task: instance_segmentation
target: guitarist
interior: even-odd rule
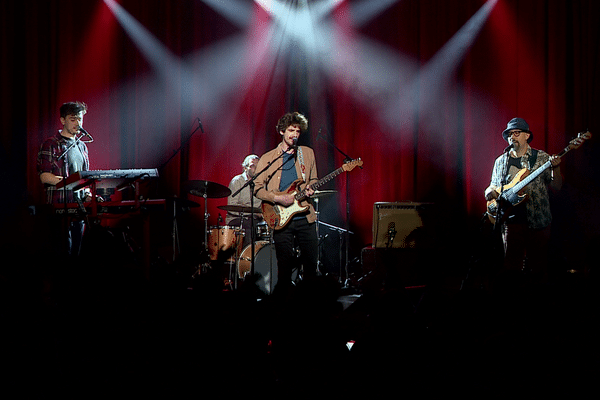
[[[502,218],[498,217],[496,223],[501,225],[501,229],[504,252],[504,271],[521,271],[524,266],[524,260],[527,259],[527,269],[531,271],[535,280],[545,279],[548,250],[548,244],[550,236],[551,217],[548,187],[559,191],[563,183],[559,166],[561,158],[555,155],[551,156],[542,150],[533,149],[529,144],[533,140],[533,135],[526,121],[521,118],[513,118],[508,123],[506,129],[502,132],[502,136],[509,144],[504,153],[495,160],[490,186],[485,191],[485,197],[487,201],[497,199],[504,186],[508,186],[518,172],[524,168],[532,171],[538,168],[550,160],[552,167],[545,171],[524,188],[529,197],[525,201],[513,207],[503,209],[500,203]]]
[[[314,192],[309,186],[318,180],[316,163],[313,150],[305,146],[297,146],[296,143],[301,133],[306,131],[308,127],[308,121],[305,116],[297,112],[284,114],[279,120],[276,128],[281,137],[281,141],[276,148],[264,154],[259,160],[256,170],[261,171],[271,163],[268,169],[259,176],[255,183],[255,195],[261,200],[286,207],[294,204],[294,196],[286,191],[298,178],[303,181],[298,190],[307,189],[306,194],[309,198]],[[274,230],[273,237],[277,260],[278,274],[276,291],[281,291],[285,293],[292,283],[292,270],[296,261],[296,255],[294,248],[296,241],[300,248],[301,262],[303,266],[303,280],[316,276],[318,253],[318,241],[316,231],[316,213],[311,201],[306,212],[295,215],[289,223],[282,228]]]

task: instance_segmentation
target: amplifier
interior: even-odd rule
[[[423,212],[432,204],[430,203],[400,202],[375,202],[373,208],[372,245],[375,248],[419,248],[423,242],[419,240],[424,226]]]

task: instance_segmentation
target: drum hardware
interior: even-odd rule
[[[263,222],[259,222],[256,226],[255,235],[257,240],[261,241],[265,241],[266,240],[272,241],[272,231],[268,225],[265,221],[261,221]]]
[[[342,268],[344,264],[343,259],[344,237],[354,233],[346,229],[342,228],[320,221],[319,202],[319,198],[336,193],[338,192],[334,190],[323,190],[321,191],[317,191],[311,196],[314,200],[317,219],[316,220],[317,224],[316,228],[317,232],[318,243],[317,276],[321,275],[321,269],[322,265],[321,258],[321,245],[323,241],[328,235],[321,236],[320,231],[320,227],[321,225],[325,227],[338,232],[339,234],[339,250],[340,272],[340,279],[343,275]],[[347,258],[348,246],[348,242],[346,242],[346,256]],[[347,276],[347,262],[346,265],[346,272],[345,276]]]
[[[322,276],[321,267],[322,263],[321,262],[321,238],[319,230],[320,215],[319,208],[319,198],[332,194],[337,193],[337,190],[320,190],[322,191],[316,190],[311,197],[314,200],[315,206],[316,219],[317,223],[316,228],[318,241],[317,254],[317,267],[316,272],[317,276]]]
[[[183,186],[184,190],[195,196],[204,197],[204,237],[205,251],[209,253],[208,242],[208,220],[209,216],[207,204],[207,198],[220,198],[227,197],[231,194],[231,190],[227,187],[217,183],[203,180],[192,180],[184,183]],[[210,266],[204,263],[199,269],[206,270]],[[192,278],[200,272],[198,270],[193,274]]]
[[[226,205],[224,206],[219,206],[216,208],[230,212],[236,212],[244,214],[259,214],[261,213],[261,209],[259,208],[240,205]]]
[[[345,222],[346,226],[346,230],[337,230],[341,233],[344,232],[346,237],[345,250],[345,259],[344,276],[342,273],[342,267],[340,264],[340,282],[341,284],[343,279],[343,287],[347,289],[349,282],[349,247],[350,223],[350,195],[351,181],[348,177],[346,180],[346,191],[345,196],[346,204],[345,208],[346,218]],[[344,156],[344,163],[350,163],[358,159],[351,157],[334,144],[331,140],[324,135],[319,135],[328,145]],[[339,242],[343,242],[341,238]],[[360,166],[361,170],[362,166]]]
[[[319,229],[318,226],[321,225],[325,227],[338,232],[340,239],[339,249],[340,269],[340,278],[342,273],[341,269],[343,265],[343,250],[342,252],[344,241],[344,236],[351,234],[355,234],[353,232],[324,222],[317,220],[317,229]],[[329,235],[325,235],[322,239],[324,239]]]
[[[198,203],[185,199],[180,198],[175,196],[167,199],[168,201],[172,201],[172,234],[172,261],[174,262],[176,258],[180,253],[180,249],[179,234],[177,222],[178,213],[188,211],[192,208],[199,207]]]

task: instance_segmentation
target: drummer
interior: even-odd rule
[[[247,156],[242,163],[243,172],[237,176],[233,177],[228,186],[232,194],[236,193],[247,181],[255,175],[256,169],[259,159],[257,155],[252,154]],[[250,214],[246,213],[242,213],[227,211],[226,224],[230,226],[243,226],[245,231],[244,246],[251,242],[250,219]],[[234,205],[245,206],[250,208],[251,204],[251,188],[248,186],[234,197],[229,195],[227,205]],[[262,214],[258,212],[255,216],[255,225],[262,221]],[[254,208],[260,208],[261,200],[254,196]]]

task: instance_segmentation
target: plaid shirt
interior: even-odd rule
[[[69,144],[69,140],[63,137],[60,132],[49,138],[41,145],[37,158],[37,168],[39,176],[44,172],[48,172],[58,176],[69,177],[69,171],[65,171],[65,162],[64,157],[59,160],[60,155],[65,151]],[[64,190],[58,189],[53,185],[44,184],[47,204],[60,203],[64,202]],[[79,140],[76,146],[82,154],[84,162],[83,170],[89,170],[89,159],[87,145]],[[67,202],[74,202],[73,191],[67,191]],[[83,191],[78,190],[78,196]]]
[[[528,227],[532,229],[539,229],[544,228],[550,225],[552,218],[551,214],[548,187],[553,178],[552,168],[548,169],[526,186],[525,191],[529,196],[525,203]],[[495,160],[491,181],[491,185],[499,188],[504,184],[510,183],[519,170],[515,168],[510,168],[504,182],[502,182],[503,174],[509,153],[504,153]],[[538,150],[537,158],[531,170],[535,170],[545,164],[549,159],[549,155],[542,150]],[[530,169],[529,159],[532,154],[532,149],[529,147],[526,152],[521,158],[521,164],[522,168]]]

